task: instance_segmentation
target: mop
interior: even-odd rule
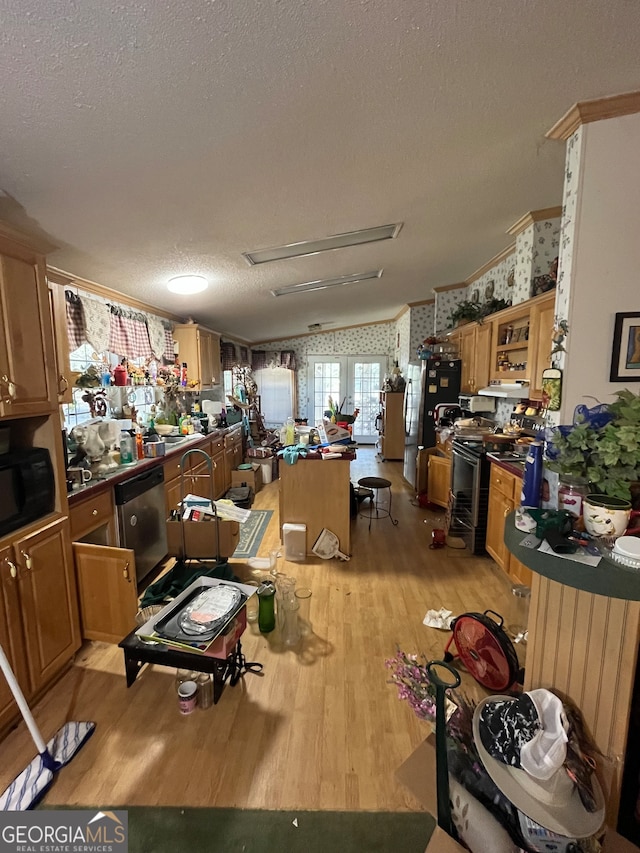
[[[91,735],[95,728],[95,722],[70,722],[65,724],[46,745],[40,733],[3,649],[0,644],[0,666],[39,753],[30,763],[24,771],[20,773],[0,796],[0,811],[22,811],[32,808],[42,797],[52,782],[55,774],[59,769],[68,763]]]

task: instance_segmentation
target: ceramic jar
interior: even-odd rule
[[[583,516],[585,527],[588,533],[597,538],[615,538],[622,535],[628,527],[631,511],[631,505],[629,501],[605,495],[589,494],[583,500]]]

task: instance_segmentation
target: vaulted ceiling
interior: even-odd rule
[[[247,341],[293,336],[320,322],[324,328],[390,319],[406,304],[431,298],[433,287],[462,281],[511,241],[505,232],[524,212],[561,204],[565,145],[543,136],[573,103],[640,88],[640,22],[637,0],[328,0],[105,0],[0,0],[0,218],[49,240],[59,247],[48,259],[52,265]],[[391,223],[404,223],[397,238],[251,267],[241,253]],[[381,278],[330,289],[274,298],[272,288],[383,269]],[[168,293],[166,280],[186,271],[206,276],[209,287],[190,298]]]

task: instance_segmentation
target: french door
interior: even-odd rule
[[[382,355],[346,356],[319,355],[308,357],[308,380],[307,413],[309,425],[321,423],[325,412],[329,407],[330,396],[343,413],[351,415],[356,408],[360,411],[353,426],[353,439],[360,443],[375,443],[378,436],[375,423],[380,407],[379,395],[387,367],[387,357]]]

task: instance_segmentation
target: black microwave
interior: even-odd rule
[[[49,451],[45,448],[24,448],[0,455],[0,537],[54,511],[55,502],[55,478]]]

